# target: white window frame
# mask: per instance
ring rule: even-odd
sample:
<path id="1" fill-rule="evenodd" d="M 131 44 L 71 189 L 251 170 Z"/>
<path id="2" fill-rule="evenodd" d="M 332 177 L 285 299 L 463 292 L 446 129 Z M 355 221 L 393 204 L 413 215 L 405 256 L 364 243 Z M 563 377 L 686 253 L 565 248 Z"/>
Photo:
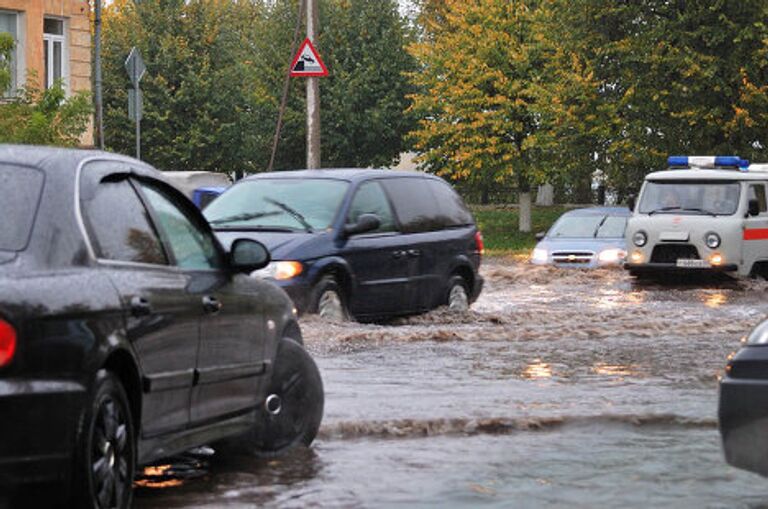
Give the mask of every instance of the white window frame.
<path id="1" fill-rule="evenodd" d="M 65 18 L 53 16 L 45 16 L 44 20 L 53 20 L 62 22 L 62 35 L 48 33 L 44 32 L 43 39 L 44 63 L 47 56 L 47 69 L 45 70 L 44 83 L 45 88 L 48 89 L 52 87 L 54 82 L 54 68 L 53 47 L 56 42 L 61 43 L 61 76 L 64 90 L 68 95 L 69 91 L 69 69 L 68 32 L 68 24 Z"/>
<path id="2" fill-rule="evenodd" d="M 0 13 L 5 14 L 9 14 L 15 17 L 16 25 L 16 42 L 12 58 L 13 65 L 12 74 L 12 82 L 9 91 L 0 91 L 0 99 L 15 96 L 19 89 L 23 86 L 26 72 L 25 57 L 25 32 L 24 13 L 22 12 L 4 9 L 0 9 Z"/>

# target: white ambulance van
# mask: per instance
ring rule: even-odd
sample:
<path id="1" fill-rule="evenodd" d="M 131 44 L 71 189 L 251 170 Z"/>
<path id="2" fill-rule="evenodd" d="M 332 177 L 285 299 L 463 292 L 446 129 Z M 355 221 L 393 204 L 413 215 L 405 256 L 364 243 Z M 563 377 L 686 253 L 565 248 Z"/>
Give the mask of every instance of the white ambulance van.
<path id="1" fill-rule="evenodd" d="M 700 157 L 674 156 L 668 159 L 670 170 L 650 173 L 646 177 L 626 230 L 627 256 L 625 267 L 635 276 L 668 272 L 682 273 L 697 272 L 723 272 L 738 276 L 759 275 L 768 277 L 768 208 L 766 202 L 766 188 L 768 184 L 768 165 L 752 165 L 736 156 Z"/>

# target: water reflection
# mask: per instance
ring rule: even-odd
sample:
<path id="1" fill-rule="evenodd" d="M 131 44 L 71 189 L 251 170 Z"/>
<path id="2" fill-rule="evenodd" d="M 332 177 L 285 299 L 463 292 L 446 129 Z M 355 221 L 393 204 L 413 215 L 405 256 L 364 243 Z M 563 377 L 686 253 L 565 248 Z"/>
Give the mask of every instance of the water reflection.
<path id="1" fill-rule="evenodd" d="M 524 369 L 522 373 L 523 378 L 535 380 L 540 379 L 547 379 L 552 378 L 553 374 L 550 364 L 542 362 L 540 359 L 536 359 L 527 365 Z"/>
<path id="2" fill-rule="evenodd" d="M 641 374 L 637 366 L 631 365 L 596 363 L 591 368 L 592 373 L 604 376 L 617 377 L 622 380 L 626 377 L 637 376 Z"/>
<path id="3" fill-rule="evenodd" d="M 701 296 L 702 301 L 707 307 L 712 308 L 717 308 L 727 303 L 728 299 L 728 295 L 722 291 L 714 291 L 716 292 L 707 293 Z"/>

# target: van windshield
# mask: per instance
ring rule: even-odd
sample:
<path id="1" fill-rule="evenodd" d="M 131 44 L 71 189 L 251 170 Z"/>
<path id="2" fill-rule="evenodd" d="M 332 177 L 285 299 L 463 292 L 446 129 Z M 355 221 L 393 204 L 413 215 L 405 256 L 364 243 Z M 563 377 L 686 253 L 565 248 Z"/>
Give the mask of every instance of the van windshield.
<path id="1" fill-rule="evenodd" d="M 253 229 L 287 231 L 311 231 L 327 229 L 331 225 L 349 185 L 346 181 L 327 179 L 317 179 L 278 178 L 250 180 L 237 184 L 206 207 L 204 214 L 214 229 Z"/>
<path id="2" fill-rule="evenodd" d="M 731 215 L 735 213 L 738 207 L 740 194 L 740 186 L 738 182 L 726 181 L 648 181 L 645 186 L 639 206 L 639 212 L 645 214 L 664 214 L 719 215 Z"/>

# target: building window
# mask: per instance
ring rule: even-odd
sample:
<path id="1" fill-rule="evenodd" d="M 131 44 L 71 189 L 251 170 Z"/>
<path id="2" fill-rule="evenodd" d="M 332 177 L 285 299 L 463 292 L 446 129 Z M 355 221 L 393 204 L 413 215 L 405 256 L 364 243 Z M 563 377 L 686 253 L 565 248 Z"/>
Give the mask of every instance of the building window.
<path id="1" fill-rule="evenodd" d="M 19 47 L 19 14 L 5 11 L 0 11 L 0 33 L 9 33 L 16 43 L 11 53 L 10 58 L 11 84 L 9 89 L 5 90 L 0 90 L 0 97 L 10 95 L 14 95 L 17 90 L 18 86 Z"/>
<path id="2" fill-rule="evenodd" d="M 55 84 L 57 80 L 62 80 L 64 88 L 66 89 L 67 75 L 66 63 L 65 24 L 64 20 L 55 18 L 44 18 L 44 46 L 45 68 L 45 84 L 46 88 L 50 88 Z"/>

